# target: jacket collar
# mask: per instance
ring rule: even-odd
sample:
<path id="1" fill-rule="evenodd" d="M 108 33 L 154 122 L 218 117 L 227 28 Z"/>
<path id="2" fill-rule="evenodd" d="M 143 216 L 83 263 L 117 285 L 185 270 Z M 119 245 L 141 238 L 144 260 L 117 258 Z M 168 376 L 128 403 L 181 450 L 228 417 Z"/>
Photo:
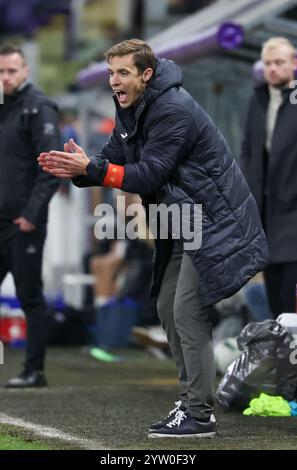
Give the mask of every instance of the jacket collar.
<path id="1" fill-rule="evenodd" d="M 27 92 L 32 86 L 29 82 L 25 81 L 17 90 L 16 89 L 12 95 L 5 95 L 4 98 L 4 106 L 10 106 L 14 105 L 19 102 Z"/>
<path id="2" fill-rule="evenodd" d="M 267 108 L 269 100 L 269 88 L 267 83 L 266 83 L 256 86 L 255 89 L 255 93 L 258 98 L 261 105 L 265 108 Z M 292 89 L 288 87 L 282 89 L 283 102 L 286 102 L 289 98 L 290 94 L 292 91 Z"/>

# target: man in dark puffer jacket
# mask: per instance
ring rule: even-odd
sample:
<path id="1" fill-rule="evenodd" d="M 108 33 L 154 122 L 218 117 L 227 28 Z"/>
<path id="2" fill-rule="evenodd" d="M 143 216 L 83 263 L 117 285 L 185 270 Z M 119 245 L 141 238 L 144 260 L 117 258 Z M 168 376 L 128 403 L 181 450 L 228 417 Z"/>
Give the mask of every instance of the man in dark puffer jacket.
<path id="1" fill-rule="evenodd" d="M 110 139 L 95 159 L 88 158 L 83 150 L 72 141 L 65 144 L 65 152 L 42 153 L 38 161 L 45 171 L 59 177 L 73 178 L 73 182 L 79 187 L 101 185 L 116 187 L 128 192 L 140 193 L 147 209 L 153 204 L 177 205 L 181 210 L 188 205 L 191 225 L 195 225 L 195 207 L 201 203 L 203 212 L 202 224 L 203 238 L 201 246 L 190 249 L 183 234 L 177 240 L 175 234 L 178 228 L 173 217 L 170 235 L 167 239 L 156 238 L 155 269 L 152 294 L 158 294 L 158 312 L 163 326 L 167 333 L 170 348 L 178 370 L 181 387 L 180 399 L 168 417 L 150 427 L 149 437 L 213 437 L 216 433 L 216 424 L 213 412 L 213 386 L 214 370 L 211 331 L 206 307 L 236 292 L 253 276 L 265 267 L 268 260 L 268 250 L 255 202 L 241 173 L 224 139 L 209 117 L 183 88 L 180 68 L 174 63 L 165 59 L 157 60 L 149 46 L 140 40 L 128 40 L 113 47 L 106 54 L 116 108 L 116 126 Z M 182 215 L 181 228 L 188 222 Z"/>

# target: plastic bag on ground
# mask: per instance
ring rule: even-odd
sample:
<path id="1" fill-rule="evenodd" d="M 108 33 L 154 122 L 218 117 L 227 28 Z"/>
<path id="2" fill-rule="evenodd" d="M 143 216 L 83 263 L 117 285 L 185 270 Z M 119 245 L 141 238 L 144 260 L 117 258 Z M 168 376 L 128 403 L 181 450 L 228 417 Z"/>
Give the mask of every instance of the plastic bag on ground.
<path id="1" fill-rule="evenodd" d="M 287 400 L 294 400 L 296 396 L 297 382 L 297 368 L 295 363 L 291 360 L 293 349 L 293 341 L 292 337 L 285 327 L 275 320 L 266 320 L 262 322 L 249 323 L 243 330 L 237 339 L 239 349 L 243 352 L 235 361 L 231 363 L 226 372 L 217 389 L 216 398 L 219 403 L 225 407 L 236 407 L 242 409 L 246 407 L 251 399 L 256 397 L 262 392 L 272 396 L 280 395 Z"/>

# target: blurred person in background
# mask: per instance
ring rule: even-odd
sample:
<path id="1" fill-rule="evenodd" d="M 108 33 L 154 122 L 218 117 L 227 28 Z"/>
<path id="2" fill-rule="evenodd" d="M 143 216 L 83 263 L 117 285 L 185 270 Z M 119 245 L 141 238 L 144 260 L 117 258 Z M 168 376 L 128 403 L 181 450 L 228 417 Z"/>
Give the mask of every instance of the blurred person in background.
<path id="1" fill-rule="evenodd" d="M 48 205 L 52 196 L 59 186 L 57 179 L 41 171 L 36 160 L 39 153 L 46 148 L 49 150 L 61 146 L 58 115 L 56 107 L 49 99 L 28 82 L 29 69 L 22 51 L 18 46 L 7 44 L 0 46 L 0 79 L 3 88 L 4 102 L 0 109 L 0 133 L 1 143 L 0 166 L 0 285 L 8 272 L 12 273 L 16 288 L 16 293 L 26 317 L 27 329 L 26 354 L 23 370 L 18 377 L 11 379 L 6 386 L 15 388 L 45 386 L 44 364 L 46 348 L 48 319 L 47 307 L 42 292 L 42 266 L 43 248 L 46 236 Z"/>
<path id="2" fill-rule="evenodd" d="M 274 318 L 284 312 L 295 312 L 296 306 L 296 299 L 295 295 L 297 280 L 297 187 L 296 183 L 297 173 L 297 106 L 290 101 L 290 96 L 293 91 L 289 84 L 294 80 L 294 73 L 297 67 L 296 50 L 292 43 L 285 38 L 278 37 L 270 39 L 263 44 L 261 56 L 264 67 L 264 75 L 266 82 L 256 87 L 250 101 L 241 155 L 241 164 L 248 183 L 260 210 L 263 226 L 267 236 L 270 250 L 270 263 L 265 270 L 264 275 L 270 309 Z"/>
<path id="3" fill-rule="evenodd" d="M 124 191 L 141 194 L 148 216 L 153 205 L 169 208 L 175 204 L 183 218 L 173 219 L 167 238 L 159 233 L 155 235 L 154 273 L 151 295 L 158 295 L 158 313 L 163 327 L 167 334 L 172 356 L 177 366 L 181 390 L 175 407 L 166 418 L 150 426 L 149 437 L 214 437 L 217 431 L 216 420 L 213 414 L 214 399 L 213 390 L 215 373 L 211 326 L 208 316 L 208 307 L 240 289 L 252 276 L 265 267 L 268 257 L 268 250 L 255 202 L 241 173 L 223 137 L 207 114 L 182 87 L 182 75 L 177 63 L 164 59 L 157 59 L 149 46 L 143 41 L 132 39 L 116 45 L 108 51 L 106 55 L 116 109 L 116 126 L 110 139 L 95 159 L 89 159 L 81 147 L 70 141 L 64 146 L 65 152 L 43 152 L 38 161 L 46 172 L 62 178 L 73 178 L 73 183 L 80 187 L 104 185 L 120 188 Z M 202 233 L 195 214 L 198 204 L 203 204 L 203 241 L 187 248 L 184 229 L 191 224 L 193 238 Z M 190 209 L 184 217 L 182 210 Z"/>
<path id="4" fill-rule="evenodd" d="M 153 240 L 147 229 L 144 210 L 139 196 L 129 193 L 121 193 L 121 197 L 126 201 L 123 205 L 117 204 L 117 219 L 126 226 L 133 218 L 126 213 L 133 206 L 139 208 L 137 224 L 137 237 L 133 239 L 126 238 L 118 240 L 99 239 L 98 248 L 98 253 L 91 255 L 89 259 L 89 271 L 95 276 L 94 299 L 96 318 L 100 320 L 100 312 L 113 302 L 118 303 L 131 299 L 137 306 L 137 318 L 131 331 L 132 335 L 131 340 L 132 344 L 143 347 L 151 354 L 160 359 L 167 359 L 168 343 L 166 334 L 160 325 L 160 321 L 157 314 L 156 298 L 150 299 L 149 290 L 152 267 L 151 262 L 153 251 Z M 113 331 L 122 327 L 121 322 L 112 326 Z M 113 229 L 117 232 L 116 221 Z M 98 321 L 98 331 L 100 326 Z"/>

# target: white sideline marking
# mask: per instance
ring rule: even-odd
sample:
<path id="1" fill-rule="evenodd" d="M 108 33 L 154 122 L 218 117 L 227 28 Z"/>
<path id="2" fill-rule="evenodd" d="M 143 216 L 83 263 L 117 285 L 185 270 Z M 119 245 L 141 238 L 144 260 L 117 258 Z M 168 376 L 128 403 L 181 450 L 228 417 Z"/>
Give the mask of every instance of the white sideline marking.
<path id="1" fill-rule="evenodd" d="M 107 449 L 95 441 L 76 437 L 76 436 L 69 434 L 52 427 L 48 427 L 36 424 L 31 422 L 25 421 L 19 418 L 14 418 L 3 413 L 0 413 L 0 423 L 20 427 L 31 431 L 35 434 L 42 437 L 53 438 L 58 439 L 76 444 L 78 444 L 85 449 L 96 450 L 103 449 Z"/>

